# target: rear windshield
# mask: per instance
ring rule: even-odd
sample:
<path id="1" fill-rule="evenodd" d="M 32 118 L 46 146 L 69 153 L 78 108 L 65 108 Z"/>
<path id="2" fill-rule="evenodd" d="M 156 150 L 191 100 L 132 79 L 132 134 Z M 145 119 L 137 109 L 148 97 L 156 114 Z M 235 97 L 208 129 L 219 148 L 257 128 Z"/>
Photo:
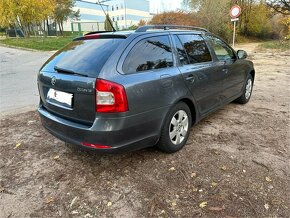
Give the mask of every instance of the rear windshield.
<path id="1" fill-rule="evenodd" d="M 73 72 L 91 77 L 96 77 L 99 73 L 105 63 L 118 46 L 124 39 L 118 38 L 111 39 L 105 38 L 107 39 L 82 40 L 72 42 L 60 50 L 49 59 L 41 70 L 53 72 L 55 68 L 61 69 L 64 71 Z"/>

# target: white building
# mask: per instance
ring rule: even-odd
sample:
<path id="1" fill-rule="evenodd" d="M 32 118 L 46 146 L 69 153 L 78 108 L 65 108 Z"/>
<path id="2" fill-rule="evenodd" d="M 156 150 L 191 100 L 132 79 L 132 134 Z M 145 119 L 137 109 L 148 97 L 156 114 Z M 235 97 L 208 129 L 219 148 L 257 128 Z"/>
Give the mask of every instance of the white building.
<path id="1" fill-rule="evenodd" d="M 149 5 L 149 1 L 147 0 L 111 0 L 113 1 L 108 1 L 109 9 L 109 14 L 111 18 L 114 22 L 117 22 L 118 27 L 121 29 L 125 29 L 140 22 L 140 20 L 144 20 L 146 21 L 150 19 L 151 18 Z"/>
<path id="2" fill-rule="evenodd" d="M 104 30 L 105 13 L 108 13 L 113 22 L 115 27 L 117 27 L 121 30 L 137 24 L 142 20 L 148 20 L 151 18 L 149 4 L 149 0 L 100 0 L 101 4 L 99 4 L 97 0 L 77 0 L 74 9 L 75 11 L 78 10 L 80 11 L 80 21 L 68 21 L 63 28 L 67 31 L 95 31 Z"/>

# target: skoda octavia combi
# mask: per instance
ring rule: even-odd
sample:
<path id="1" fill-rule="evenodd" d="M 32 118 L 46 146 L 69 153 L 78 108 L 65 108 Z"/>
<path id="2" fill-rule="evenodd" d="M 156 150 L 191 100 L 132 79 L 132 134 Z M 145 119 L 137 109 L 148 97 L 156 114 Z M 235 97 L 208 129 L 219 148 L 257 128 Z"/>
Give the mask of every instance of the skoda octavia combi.
<path id="1" fill-rule="evenodd" d="M 40 95 L 39 113 L 43 125 L 51 134 L 69 144 L 80 148 L 105 152 L 135 150 L 150 146 L 155 146 L 164 152 L 171 153 L 178 151 L 186 144 L 192 125 L 223 106 L 233 101 L 244 104 L 248 102 L 251 96 L 255 75 L 253 63 L 247 59 L 247 53 L 242 50 L 236 51 L 220 38 L 201 28 L 184 26 L 157 25 L 159 26 L 144 26 L 130 32 L 95 32 L 87 34 L 74 40 L 51 57 L 41 69 L 38 75 L 38 87 Z"/>

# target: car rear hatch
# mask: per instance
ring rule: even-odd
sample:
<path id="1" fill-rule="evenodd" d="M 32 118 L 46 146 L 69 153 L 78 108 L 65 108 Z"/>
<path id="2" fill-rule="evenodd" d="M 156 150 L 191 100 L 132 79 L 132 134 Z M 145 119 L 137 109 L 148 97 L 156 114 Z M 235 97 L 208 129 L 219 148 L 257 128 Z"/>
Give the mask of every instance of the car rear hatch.
<path id="1" fill-rule="evenodd" d="M 122 35 L 118 36 L 114 35 L 90 35 L 75 40 L 53 55 L 44 65 L 41 69 L 38 75 L 38 86 L 40 94 L 40 105 L 50 112 L 56 115 L 72 121 L 84 124 L 91 125 L 95 119 L 96 111 L 96 96 L 95 85 L 97 77 L 105 63 L 112 54 L 126 37 Z"/>

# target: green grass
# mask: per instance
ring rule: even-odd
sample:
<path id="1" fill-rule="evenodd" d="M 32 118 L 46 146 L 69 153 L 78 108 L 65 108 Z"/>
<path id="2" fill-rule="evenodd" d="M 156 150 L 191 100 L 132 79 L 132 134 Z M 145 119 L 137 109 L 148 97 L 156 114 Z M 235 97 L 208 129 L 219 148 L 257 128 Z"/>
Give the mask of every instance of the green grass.
<path id="1" fill-rule="evenodd" d="M 282 41 L 276 40 L 272 41 L 263 42 L 261 45 L 262 48 L 271 49 L 278 49 L 283 51 L 288 50 L 290 49 L 290 40 L 284 40 Z"/>
<path id="2" fill-rule="evenodd" d="M 45 37 L 47 38 L 41 37 L 21 38 L 9 38 L 1 40 L 0 39 L 0 44 L 4 44 L 6 45 L 24 48 L 39 50 L 44 51 L 50 51 L 57 50 L 61 48 L 70 42 L 76 36 L 71 36 L 69 37 Z"/>

